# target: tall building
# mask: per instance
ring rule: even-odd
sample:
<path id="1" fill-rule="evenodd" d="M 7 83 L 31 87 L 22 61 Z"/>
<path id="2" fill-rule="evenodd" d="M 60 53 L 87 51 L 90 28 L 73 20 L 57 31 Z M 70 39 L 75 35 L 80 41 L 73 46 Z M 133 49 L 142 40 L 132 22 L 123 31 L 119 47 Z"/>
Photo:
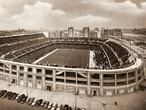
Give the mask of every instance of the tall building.
<path id="1" fill-rule="evenodd" d="M 83 30 L 83 37 L 89 37 L 89 27 L 84 27 Z"/>
<path id="2" fill-rule="evenodd" d="M 69 27 L 68 30 L 68 37 L 74 37 L 74 28 L 73 27 Z"/>
<path id="3" fill-rule="evenodd" d="M 101 32 L 101 37 L 104 38 L 108 38 L 110 34 L 110 30 L 108 29 L 102 29 Z"/>
<path id="4" fill-rule="evenodd" d="M 80 32 L 79 31 L 75 31 L 75 37 L 80 37 Z"/>
<path id="5" fill-rule="evenodd" d="M 90 32 L 89 37 L 96 38 L 97 38 L 97 32 L 93 30 L 91 31 Z"/>
<path id="6" fill-rule="evenodd" d="M 60 38 L 64 37 L 63 36 L 63 31 L 60 31 Z"/>
<path id="7" fill-rule="evenodd" d="M 111 29 L 110 31 L 110 35 L 115 36 L 122 36 L 122 32 L 121 29 Z"/>
<path id="8" fill-rule="evenodd" d="M 101 32 L 100 28 L 95 27 L 97 28 L 94 29 L 95 35 L 97 38 L 101 38 Z"/>
<path id="9" fill-rule="evenodd" d="M 136 29 L 137 28 L 133 29 L 132 30 L 134 34 L 139 34 L 146 35 L 146 28 L 142 28 Z"/>

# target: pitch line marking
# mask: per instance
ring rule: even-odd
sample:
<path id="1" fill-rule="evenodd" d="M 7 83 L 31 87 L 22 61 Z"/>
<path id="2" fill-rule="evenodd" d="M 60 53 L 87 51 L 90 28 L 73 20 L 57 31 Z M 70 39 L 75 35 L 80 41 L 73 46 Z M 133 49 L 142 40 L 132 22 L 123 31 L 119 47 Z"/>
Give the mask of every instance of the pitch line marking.
<path id="1" fill-rule="evenodd" d="M 56 49 L 51 52 L 40 58 L 34 62 L 32 63 L 35 64 L 36 64 L 50 55 L 57 51 L 59 49 Z"/>

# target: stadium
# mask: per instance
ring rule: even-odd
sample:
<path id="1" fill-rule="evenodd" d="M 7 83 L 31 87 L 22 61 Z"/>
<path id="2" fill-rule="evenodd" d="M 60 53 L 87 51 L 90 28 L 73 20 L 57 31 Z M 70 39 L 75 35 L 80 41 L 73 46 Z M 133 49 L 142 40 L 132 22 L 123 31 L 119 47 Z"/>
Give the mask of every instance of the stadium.
<path id="1" fill-rule="evenodd" d="M 65 91 L 77 94 L 85 94 L 89 96 L 110 96 L 129 93 L 133 92 L 137 90 L 144 79 L 144 67 L 143 60 L 140 54 L 135 50 L 124 42 L 111 38 L 84 37 L 56 37 L 58 38 L 47 37 L 42 33 L 35 33 L 33 34 L 19 35 L 3 37 L 0 37 L 0 57 L 1 55 L 0 64 L 0 79 L 10 83 L 22 86 L 40 89 L 50 91 L 59 91 L 63 92 Z"/>

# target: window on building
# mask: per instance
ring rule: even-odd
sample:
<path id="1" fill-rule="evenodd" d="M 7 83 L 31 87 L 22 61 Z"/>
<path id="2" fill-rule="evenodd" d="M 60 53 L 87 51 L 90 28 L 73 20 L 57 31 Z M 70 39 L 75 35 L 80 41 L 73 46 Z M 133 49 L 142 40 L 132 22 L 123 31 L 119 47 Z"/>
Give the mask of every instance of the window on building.
<path id="1" fill-rule="evenodd" d="M 37 69 L 37 73 L 41 73 L 42 71 L 42 69 Z"/>
<path id="2" fill-rule="evenodd" d="M 31 78 L 32 78 L 32 75 L 29 75 L 26 77 Z"/>
<path id="3" fill-rule="evenodd" d="M 32 68 L 28 68 L 28 72 L 32 72 Z"/>
<path id="4" fill-rule="evenodd" d="M 45 70 L 45 74 L 48 75 L 52 75 L 52 70 Z"/>
<path id="5" fill-rule="evenodd" d="M 43 78 L 40 76 L 36 76 L 36 79 L 41 80 Z"/>
<path id="6" fill-rule="evenodd" d="M 16 65 L 12 65 L 12 69 L 16 70 L 17 68 L 17 66 Z"/>
<path id="7" fill-rule="evenodd" d="M 19 67 L 20 71 L 24 71 L 24 67 L 21 66 Z"/>
<path id="8" fill-rule="evenodd" d="M 22 73 L 20 73 L 20 76 L 24 76 L 24 74 Z"/>
<path id="9" fill-rule="evenodd" d="M 0 67 L 3 67 L 3 63 L 0 63 Z"/>
<path id="10" fill-rule="evenodd" d="M 52 81 L 53 79 L 49 77 L 45 77 L 45 80 L 48 81 Z"/>
<path id="11" fill-rule="evenodd" d="M 14 75 L 18 74 L 16 72 L 12 72 L 13 76 Z"/>

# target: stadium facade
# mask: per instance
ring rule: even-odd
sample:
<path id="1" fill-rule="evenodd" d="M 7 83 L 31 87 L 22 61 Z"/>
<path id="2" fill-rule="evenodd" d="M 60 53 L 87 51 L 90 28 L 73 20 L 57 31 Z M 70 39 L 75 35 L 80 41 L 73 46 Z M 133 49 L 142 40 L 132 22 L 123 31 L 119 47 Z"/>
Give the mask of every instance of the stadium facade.
<path id="1" fill-rule="evenodd" d="M 11 84 L 16 84 L 22 86 L 29 87 L 46 90 L 51 91 L 60 91 L 64 92 L 64 91 L 81 94 L 86 94 L 89 96 L 110 96 L 114 95 L 130 93 L 133 92 L 138 89 L 140 84 L 143 82 L 144 78 L 144 66 L 142 58 L 138 56 L 133 58 L 135 60 L 128 64 L 126 63 L 125 65 L 117 67 L 118 63 L 117 65 L 113 64 L 113 67 L 102 68 L 91 68 L 89 67 L 85 68 L 61 66 L 52 65 L 46 64 L 47 65 L 41 64 L 33 64 L 33 62 L 27 62 L 23 60 L 28 60 L 28 54 L 24 53 L 18 57 L 9 59 L 0 59 L 0 79 L 10 83 Z M 63 45 L 74 47 L 74 49 L 77 44 L 79 49 L 84 47 L 85 48 L 98 48 L 95 46 L 98 46 L 102 44 L 105 49 L 105 51 L 107 47 L 109 48 L 105 42 L 98 38 L 48 38 L 47 46 L 46 45 L 38 49 L 36 49 L 30 52 L 31 53 L 35 55 L 36 55 L 37 51 L 38 50 L 42 50 L 47 47 L 48 48 L 46 49 L 52 48 L 52 44 L 54 47 L 65 48 Z M 130 46 L 129 48 L 130 52 L 135 52 L 131 50 Z M 113 56 L 112 58 L 111 56 L 111 66 L 112 64 Z M 106 53 L 110 56 L 109 52 Z M 10 55 L 13 52 L 9 52 Z M 13 54 L 15 53 L 14 51 Z"/>

